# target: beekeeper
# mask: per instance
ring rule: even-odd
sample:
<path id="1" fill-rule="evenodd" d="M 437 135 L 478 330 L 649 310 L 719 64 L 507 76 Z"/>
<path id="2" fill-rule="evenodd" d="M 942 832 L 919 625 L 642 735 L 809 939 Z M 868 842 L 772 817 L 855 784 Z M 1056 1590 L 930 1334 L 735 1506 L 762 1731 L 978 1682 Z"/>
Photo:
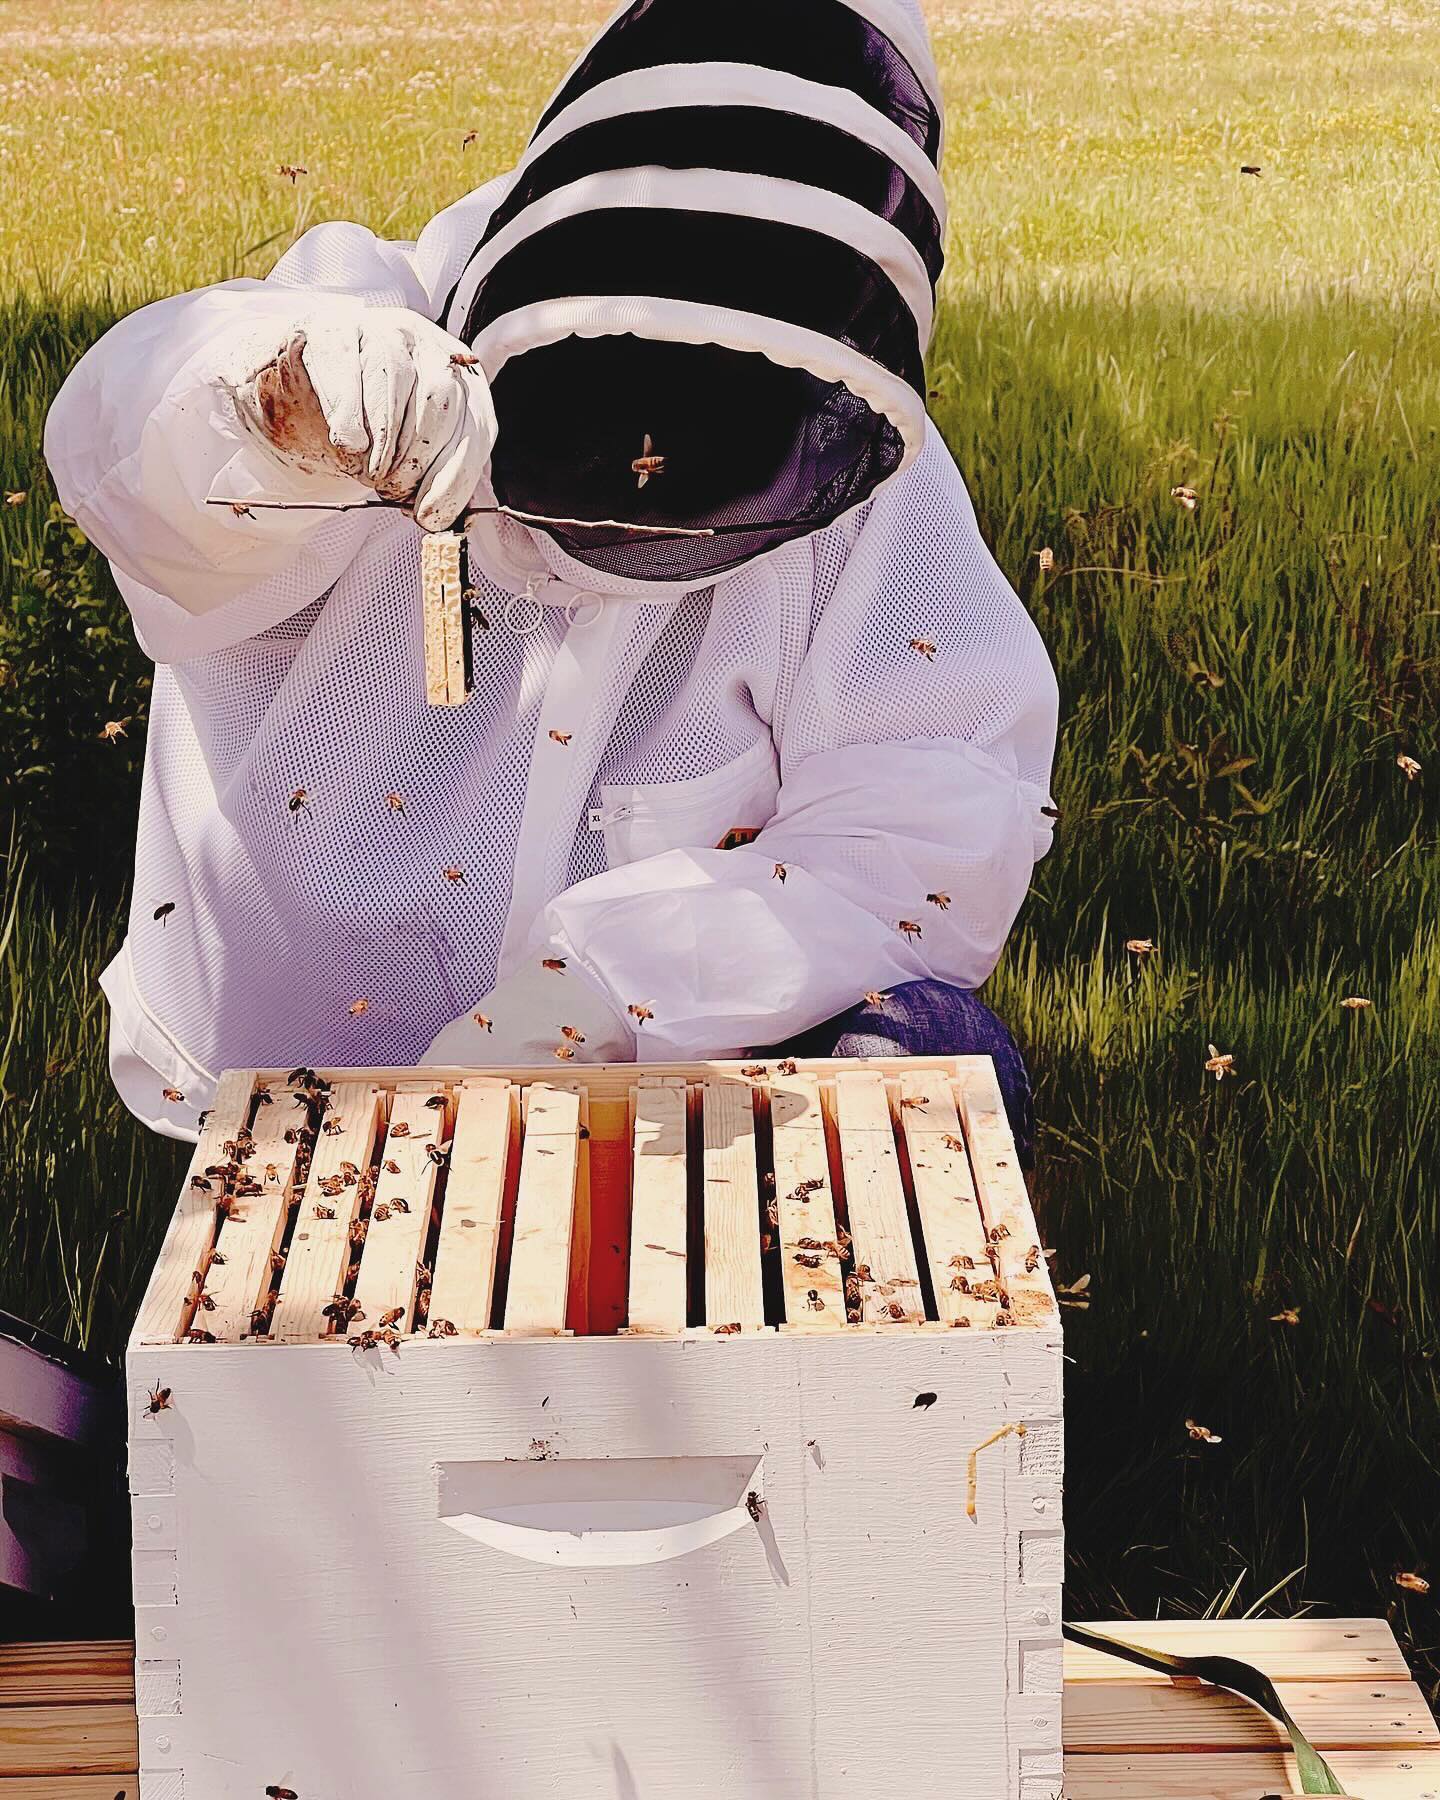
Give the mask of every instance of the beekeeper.
<path id="1" fill-rule="evenodd" d="M 1026 1077 L 1008 1033 L 978 999 L 1051 835 L 1048 795 L 1057 689 L 1039 636 L 982 542 L 962 479 L 924 410 L 924 367 L 944 234 L 939 83 L 915 0 L 637 0 L 614 18 L 560 86 L 517 169 L 447 208 L 409 245 L 342 222 L 312 228 L 263 281 L 237 280 L 147 306 L 115 327 L 78 363 L 50 413 L 45 449 L 63 502 L 111 563 L 155 672 L 129 938 L 101 979 L 112 1009 L 111 1070 L 127 1105 L 158 1132 L 192 1137 L 222 1068 L 720 1058 L 757 1050 L 992 1052 L 1022 1132 Z M 462 524 L 468 535 L 474 692 L 456 709 L 426 704 L 420 599 L 420 536 Z"/>

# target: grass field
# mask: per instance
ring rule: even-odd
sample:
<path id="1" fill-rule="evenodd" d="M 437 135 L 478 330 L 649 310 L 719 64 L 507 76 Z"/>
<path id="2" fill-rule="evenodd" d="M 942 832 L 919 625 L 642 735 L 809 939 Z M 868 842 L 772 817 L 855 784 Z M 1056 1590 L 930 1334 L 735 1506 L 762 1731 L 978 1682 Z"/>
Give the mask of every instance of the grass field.
<path id="1" fill-rule="evenodd" d="M 1434 1684 L 1440 1661 L 1434 1599 L 1396 1586 L 1402 1571 L 1440 1579 L 1440 1258 L 1440 732 L 1440 294 L 1440 20 L 1421 4 L 938 1 L 929 8 L 950 97 L 950 263 L 932 369 L 933 406 L 974 492 L 986 534 L 1055 652 L 1064 694 L 1059 840 L 990 993 L 1032 1056 L 1043 1123 L 1039 1193 L 1062 1284 L 1089 1282 L 1068 1314 L 1071 1612 L 1318 1608 L 1389 1613 Z M 173 1150 L 132 1130 L 106 1092 L 95 971 L 113 943 L 143 735 L 146 676 L 95 561 L 51 508 L 37 444 L 44 408 L 73 356 L 120 310 L 175 288 L 263 270 L 313 220 L 348 216 L 400 237 L 515 153 L 542 97 L 604 8 L 574 0 L 486 0 L 443 10 L 299 1 L 254 9 L 64 0 L 45 14 L 0 13 L 0 482 L 28 498 L 3 512 L 4 782 L 20 821 L 4 890 L 0 1302 L 114 1351 L 175 1187 Z M 1219 1084 L 1202 1069 L 1210 1042 L 1235 1059 Z M 114 717 L 136 721 L 118 746 L 95 736 Z"/>

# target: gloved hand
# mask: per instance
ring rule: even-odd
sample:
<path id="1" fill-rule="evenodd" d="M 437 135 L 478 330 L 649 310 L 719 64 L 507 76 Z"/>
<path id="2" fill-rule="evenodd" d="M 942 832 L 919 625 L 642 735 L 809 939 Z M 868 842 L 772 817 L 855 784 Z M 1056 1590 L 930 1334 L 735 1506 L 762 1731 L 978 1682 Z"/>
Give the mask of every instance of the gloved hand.
<path id="1" fill-rule="evenodd" d="M 524 964 L 467 1013 L 437 1035 L 422 1060 L 423 1066 L 518 1067 L 576 1063 L 629 1062 L 636 1060 L 636 1038 L 629 1024 L 617 1014 L 608 996 L 587 975 L 554 951 L 543 947 L 527 954 Z"/>
<path id="2" fill-rule="evenodd" d="M 314 299 L 286 327 L 247 325 L 219 350 L 214 378 L 229 393 L 240 425 L 285 463 L 308 474 L 343 474 L 406 506 L 424 530 L 444 530 L 454 526 L 478 487 L 498 429 L 487 381 L 465 345 L 417 313 L 404 308 L 371 306 L 340 295 Z"/>

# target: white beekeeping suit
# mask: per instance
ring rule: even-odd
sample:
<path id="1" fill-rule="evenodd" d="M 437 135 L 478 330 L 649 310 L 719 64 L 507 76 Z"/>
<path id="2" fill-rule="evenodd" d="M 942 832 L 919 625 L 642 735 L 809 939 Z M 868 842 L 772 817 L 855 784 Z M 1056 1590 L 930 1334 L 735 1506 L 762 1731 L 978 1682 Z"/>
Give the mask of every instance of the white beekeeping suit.
<path id="1" fill-rule="evenodd" d="M 156 674 L 128 941 L 103 978 L 112 1009 L 112 1071 L 126 1103 L 155 1129 L 190 1136 L 221 1068 L 609 1058 L 726 1056 L 780 1041 L 891 985 L 927 975 L 970 989 L 988 977 L 1050 834 L 1047 787 L 1057 718 L 1054 678 L 1036 632 L 981 540 L 961 477 L 923 411 L 923 366 L 943 231 L 937 88 L 919 12 L 894 0 L 795 0 L 792 6 L 641 0 L 619 13 L 558 90 L 518 170 L 437 215 L 415 244 L 385 243 L 351 223 L 313 228 L 262 282 L 236 281 L 155 304 L 124 320 L 82 359 L 52 409 L 45 449 L 64 503 L 110 560 Z M 419 598 L 420 528 L 442 527 L 468 519 L 474 692 L 462 708 L 425 704 Z"/>

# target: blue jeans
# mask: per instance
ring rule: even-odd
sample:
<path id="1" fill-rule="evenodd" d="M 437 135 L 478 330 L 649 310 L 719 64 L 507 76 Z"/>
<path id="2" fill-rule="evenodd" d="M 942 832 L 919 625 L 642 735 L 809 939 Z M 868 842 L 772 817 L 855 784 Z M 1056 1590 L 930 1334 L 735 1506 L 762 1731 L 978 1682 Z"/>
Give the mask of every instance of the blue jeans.
<path id="1" fill-rule="evenodd" d="M 934 980 L 919 980 L 891 989 L 882 1008 L 863 1003 L 787 1042 L 756 1054 L 803 1057 L 891 1057 L 911 1055 L 984 1055 L 993 1058 L 1022 1167 L 1033 1168 L 1034 1122 L 1032 1095 L 1028 1075 L 1012 1035 L 996 1014 L 975 994 Z"/>

